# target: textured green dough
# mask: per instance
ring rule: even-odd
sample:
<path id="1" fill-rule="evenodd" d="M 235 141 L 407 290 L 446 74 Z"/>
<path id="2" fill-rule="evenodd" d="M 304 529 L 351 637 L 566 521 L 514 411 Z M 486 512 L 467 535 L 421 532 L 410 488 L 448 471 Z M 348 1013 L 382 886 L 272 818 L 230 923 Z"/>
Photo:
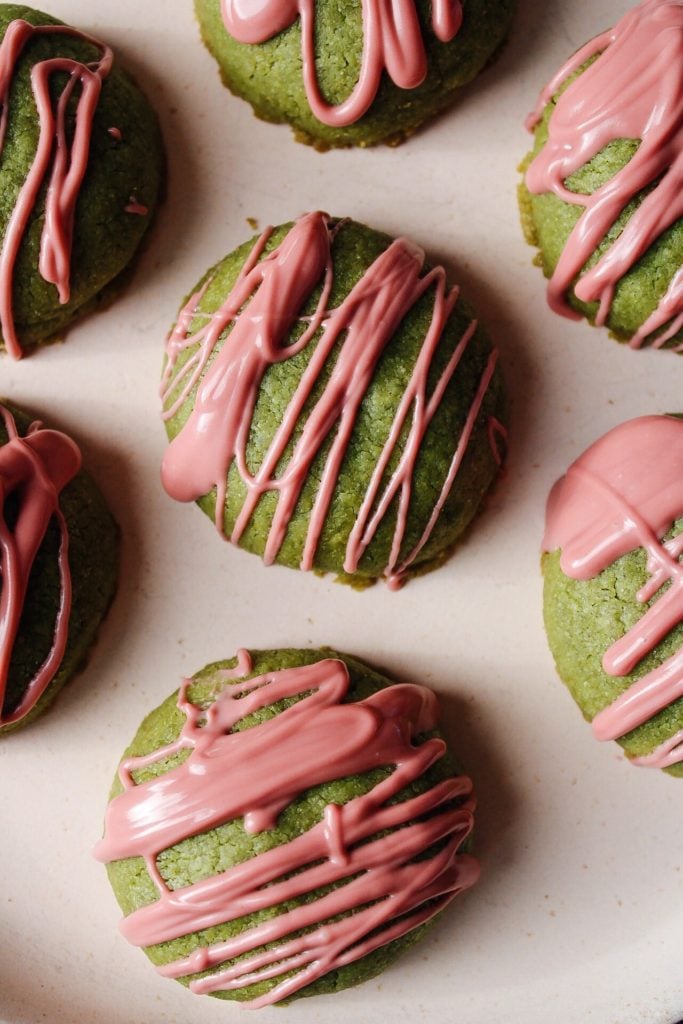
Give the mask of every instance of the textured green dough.
<path id="1" fill-rule="evenodd" d="M 329 782 L 308 790 L 279 815 L 276 827 L 255 835 L 247 833 L 240 818 L 182 842 L 160 854 L 157 861 L 161 876 L 174 890 L 195 883 L 299 836 L 322 820 L 327 803 L 343 804 L 366 792 L 389 774 L 389 768 L 380 768 L 362 775 Z M 392 682 L 354 658 L 329 650 L 287 650 L 251 652 L 253 669 L 246 678 L 286 668 L 311 664 L 329 657 L 343 660 L 348 669 L 351 683 L 346 701 L 359 701 Z M 348 966 L 332 971 L 299 992 L 294 998 L 342 990 L 376 976 L 425 933 L 428 923 Z M 244 931 L 257 920 L 271 919 L 296 904 L 287 904 L 145 949 L 153 964 L 166 964 L 207 944 L 218 942 Z M 106 867 L 116 897 L 125 916 L 157 899 L 158 892 L 141 857 L 114 861 Z M 176 739 L 186 719 L 176 706 L 177 692 L 144 719 L 133 741 L 122 758 L 145 755 Z M 226 685 L 240 685 L 221 677 L 220 671 L 236 666 L 235 659 L 209 665 L 194 676 L 188 695 L 192 703 L 207 706 Z M 460 772 L 448 751 L 422 777 L 396 797 L 397 801 L 422 792 Z M 281 978 L 234 991 L 212 993 L 218 998 L 245 1001 L 265 993 Z M 273 716 L 299 698 L 291 698 L 279 705 L 273 705 L 253 714 L 235 727 L 241 729 Z M 138 782 L 164 773 L 174 762 L 165 761 L 133 774 Z M 111 799 L 123 790 L 117 775 L 111 793 Z M 200 974 L 181 979 L 184 984 Z M 469 849 L 469 841 L 460 848 Z"/>
<path id="2" fill-rule="evenodd" d="M 99 491 L 88 474 L 81 470 L 60 494 L 60 505 L 69 531 L 69 561 L 72 583 L 72 604 L 67 644 L 62 662 L 54 678 L 34 708 L 18 723 L 0 726 L 0 734 L 8 733 L 29 723 L 47 708 L 63 685 L 81 668 L 114 595 L 118 571 L 118 529 Z M 61 591 L 58 561 L 60 530 L 53 517 L 34 562 L 18 635 L 13 651 L 3 709 L 9 715 L 18 706 L 28 684 L 51 650 Z M 34 418 L 9 407 L 13 413 L 19 432 L 23 435 Z M 9 523 L 17 513 L 11 495 L 4 510 Z M 0 418 L 0 445 L 6 443 L 8 435 Z"/>
<path id="3" fill-rule="evenodd" d="M 393 501 L 352 577 L 344 575 L 343 566 L 347 542 L 363 500 L 371 474 L 383 448 L 431 320 L 435 290 L 430 288 L 405 318 L 384 351 L 362 403 L 314 559 L 315 570 L 336 573 L 342 580 L 368 584 L 383 574 L 389 560 L 396 518 L 397 501 Z M 417 463 L 401 557 L 406 557 L 420 540 L 439 497 L 462 429 L 492 348 L 484 330 L 478 326 L 425 436 Z M 439 565 L 471 521 L 498 471 L 488 434 L 489 416 L 506 422 L 506 402 L 502 374 L 497 367 L 475 424 L 466 454 L 432 535 L 411 567 L 418 572 Z M 299 355 L 269 367 L 262 382 L 247 450 L 247 462 L 253 473 L 259 467 L 315 347 L 313 341 Z M 375 259 L 391 244 L 390 237 L 348 220 L 337 232 L 333 241 L 334 285 L 328 307 L 336 308 Z M 316 459 L 297 504 L 276 562 L 292 567 L 299 567 L 322 466 L 330 446 L 331 437 Z M 190 328 L 191 335 L 207 322 L 201 314 L 212 313 L 223 303 L 254 244 L 252 239 L 210 270 L 204 279 L 211 280 Z M 472 318 L 468 306 L 460 299 L 446 326 L 429 375 L 429 394 Z M 262 556 L 277 501 L 275 492 L 263 495 L 240 542 L 240 547 Z M 233 463 L 229 471 L 224 521 L 226 537 L 230 534 L 245 497 L 246 489 Z M 166 425 L 170 439 L 177 435 L 188 418 L 195 401 L 196 387 Z M 216 489 L 197 503 L 213 521 L 215 517 Z M 322 391 L 331 367 L 327 365 L 304 412 L 305 417 Z M 292 225 L 285 225 L 275 230 L 265 250 L 264 256 L 278 244 Z M 316 288 L 303 313 L 313 313 L 321 290 Z M 177 371 L 198 348 L 191 345 L 178 360 Z M 395 451 L 388 470 L 390 476 L 400 458 Z M 284 465 L 293 450 L 290 443 L 283 460 Z"/>
<path id="4" fill-rule="evenodd" d="M 637 602 L 636 595 L 649 578 L 646 568 L 646 554 L 642 548 L 623 556 L 593 579 L 579 581 L 567 577 L 560 567 L 560 552 L 556 551 L 543 557 L 544 585 L 544 615 L 547 634 L 558 672 L 588 721 L 610 704 L 635 681 L 654 669 L 683 647 L 683 624 L 676 627 L 636 668 L 632 674 L 622 677 L 609 676 L 602 668 L 602 659 L 606 650 L 641 618 L 651 605 Z M 618 741 L 629 756 L 642 756 L 650 753 L 667 739 L 683 728 L 683 697 L 653 718 Z M 673 776 L 683 777 L 683 763 L 665 770 Z M 683 519 L 676 522 L 672 536 L 683 530 Z"/>
<path id="5" fill-rule="evenodd" d="M 310 109 L 302 81 L 301 36 L 299 20 L 270 40 L 256 45 L 240 44 L 228 34 L 222 18 L 220 0 L 195 0 L 195 8 L 204 42 L 218 62 L 225 86 L 251 104 L 257 116 L 267 121 L 290 123 L 298 140 L 322 149 L 341 146 L 368 146 L 383 142 L 397 144 L 416 130 L 419 125 L 451 104 L 458 89 L 477 76 L 504 40 L 515 8 L 515 0 L 464 0 L 464 22 L 457 36 L 450 43 L 441 43 L 432 32 L 430 0 L 416 0 L 428 62 L 428 74 L 423 84 L 414 89 L 400 89 L 384 74 L 377 96 L 368 112 L 357 123 L 344 127 L 329 127 L 316 119 Z M 359 76 L 363 42 L 361 0 L 317 0 L 315 7 L 316 25 L 315 39 L 317 76 L 323 97 L 330 103 L 339 103 L 351 94 Z"/>
<path id="6" fill-rule="evenodd" d="M 24 349 L 63 334 L 72 321 L 115 293 L 122 283 L 118 280 L 131 260 L 151 222 L 159 198 L 164 162 L 161 138 L 156 115 L 135 83 L 118 67 L 115 54 L 113 72 L 105 79 L 94 120 L 88 167 L 76 207 L 71 266 L 71 298 L 61 306 L 56 287 L 43 279 L 38 268 L 41 234 L 44 220 L 45 186 L 41 192 L 26 231 L 15 268 L 13 293 L 15 328 Z M 7 225 L 35 156 L 39 135 L 39 121 L 30 81 L 31 69 L 36 62 L 60 55 L 87 62 L 97 60 L 98 48 L 68 35 L 48 35 L 31 38 L 20 57 L 10 91 L 7 135 L 0 159 L 0 239 L 4 237 Z M 22 5 L 0 4 L 0 37 L 11 21 L 21 18 L 34 24 L 62 24 L 57 19 Z M 124 212 L 132 196 L 150 211 L 144 216 Z M 75 105 L 80 91 L 76 90 L 70 106 L 69 131 L 73 131 Z M 123 136 L 119 143 L 107 131 L 115 126 Z M 52 77 L 57 84 L 66 80 L 65 75 Z M 53 84 L 53 98 L 62 91 Z"/>
<path id="7" fill-rule="evenodd" d="M 683 265 L 683 221 L 679 220 L 661 235 L 617 285 L 606 325 L 617 340 L 628 341 L 656 310 L 672 279 Z M 523 181 L 518 190 L 523 229 L 528 243 L 539 250 L 537 261 L 547 279 L 552 276 L 569 237 L 583 211 L 582 207 L 570 204 L 551 193 L 531 195 Z M 630 160 L 638 148 L 638 140 L 621 139 L 612 142 L 579 171 L 566 180 L 567 187 L 573 192 L 590 195 L 616 175 Z M 594 266 L 623 230 L 628 221 L 650 190 L 641 191 L 625 209 L 583 268 L 587 270 Z M 548 137 L 548 125 L 558 98 L 576 76 L 572 76 L 547 106 L 536 129 L 534 146 L 519 168 L 525 172 L 532 160 L 544 146 Z M 594 324 L 599 306 L 598 302 L 586 303 L 577 298 L 573 289 L 566 296 L 571 307 Z M 661 347 L 668 348 L 679 345 L 683 339 L 683 328 Z M 654 340 L 665 327 L 648 339 Z"/>

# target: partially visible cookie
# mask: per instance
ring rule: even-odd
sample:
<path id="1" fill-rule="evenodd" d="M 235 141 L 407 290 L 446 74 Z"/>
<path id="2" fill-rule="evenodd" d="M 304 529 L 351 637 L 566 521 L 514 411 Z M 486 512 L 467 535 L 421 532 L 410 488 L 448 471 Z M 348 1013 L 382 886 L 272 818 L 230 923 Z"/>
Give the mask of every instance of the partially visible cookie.
<path id="1" fill-rule="evenodd" d="M 197 501 L 224 537 L 270 562 L 336 574 L 345 581 L 364 586 L 382 577 L 393 587 L 442 562 L 470 523 L 499 470 L 505 446 L 506 398 L 496 350 L 442 267 L 429 267 L 424 252 L 407 238 L 392 239 L 361 224 L 315 212 L 254 238 L 211 269 L 184 306 L 168 342 L 162 392 L 166 427 L 171 442 L 161 473 L 166 491 L 178 501 Z"/>
<path id="2" fill-rule="evenodd" d="M 0 403 L 0 734 L 27 724 L 47 707 L 58 691 L 81 666 L 112 599 L 117 579 L 118 531 L 100 493 L 89 476 L 81 468 L 81 453 L 73 440 L 61 432 L 48 429 L 17 410 Z"/>
<path id="3" fill-rule="evenodd" d="M 303 996 L 338 991 L 375 976 L 424 933 L 425 927 L 454 897 L 475 883 L 480 869 L 468 850 L 474 807 L 471 780 L 457 772 L 437 728 L 438 709 L 435 695 L 421 685 L 395 684 L 353 658 L 331 650 L 250 651 L 203 669 L 145 719 L 119 766 L 96 857 L 107 862 L 110 881 L 124 914 L 123 935 L 145 950 L 161 975 L 178 979 L 196 993 L 244 1001 L 255 1007 Z"/>
<path id="4" fill-rule="evenodd" d="M 527 123 L 535 132 L 535 146 L 524 163 L 525 177 L 519 196 L 527 240 L 539 250 L 538 260 L 549 280 L 547 301 L 556 312 L 572 318 L 586 317 L 595 324 L 607 326 L 615 337 L 635 347 L 644 346 L 683 348 L 683 208 L 681 182 L 683 171 L 683 97 L 678 74 L 683 61 L 683 4 L 675 0 L 643 0 L 610 29 L 589 42 L 562 67 L 541 95 L 537 109 Z"/>
<path id="5" fill-rule="evenodd" d="M 164 161 L 158 123 L 151 106 L 134 82 L 117 66 L 110 46 L 41 12 L 19 4 L 0 4 L 0 101 L 4 115 L 0 127 L 0 344 L 16 359 L 33 346 L 62 335 L 71 322 L 116 292 L 121 274 L 129 264 L 151 222 L 158 202 Z"/>
<path id="6" fill-rule="evenodd" d="M 392 3 L 322 0 L 267 0 L 258 4 L 221 0 L 194 0 L 203 40 L 218 62 L 224 83 L 237 95 L 247 100 L 261 119 L 291 124 L 297 139 L 323 149 L 339 146 L 368 146 L 383 142 L 396 144 L 415 131 L 418 126 L 452 103 L 459 89 L 475 77 L 490 60 L 507 34 L 515 5 L 514 0 L 403 0 Z"/>
<path id="7" fill-rule="evenodd" d="M 619 740 L 632 764 L 661 768 L 683 778 L 683 484 L 683 420 L 672 416 L 650 416 L 629 421 L 610 431 L 579 458 L 550 493 L 544 542 L 544 616 L 549 641 L 559 673 L 600 740 Z"/>

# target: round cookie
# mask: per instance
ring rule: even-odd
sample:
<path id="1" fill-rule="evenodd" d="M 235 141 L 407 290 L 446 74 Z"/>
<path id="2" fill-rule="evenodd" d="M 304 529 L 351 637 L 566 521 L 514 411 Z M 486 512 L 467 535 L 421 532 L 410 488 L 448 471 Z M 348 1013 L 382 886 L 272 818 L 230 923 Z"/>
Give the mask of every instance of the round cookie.
<path id="1" fill-rule="evenodd" d="M 298 140 L 321 148 L 401 142 L 424 122 L 451 104 L 458 90 L 475 77 L 490 60 L 506 36 L 512 17 L 515 0 L 404 0 L 392 5 L 370 0 L 297 0 L 287 3 L 271 0 L 258 4 L 238 3 L 233 0 L 195 0 L 195 8 L 204 42 L 218 62 L 225 86 L 251 104 L 257 116 L 267 121 L 290 123 Z"/>
<path id="2" fill-rule="evenodd" d="M 474 809 L 471 780 L 458 774 L 438 730 L 435 694 L 420 685 L 396 685 L 355 659 L 327 650 L 239 651 L 238 657 L 206 667 L 145 719 L 121 763 L 95 857 L 107 863 L 111 884 L 125 917 L 120 929 L 132 943 L 143 947 L 161 975 L 179 979 L 194 992 L 263 1005 L 346 988 L 376 975 L 422 935 L 428 922 L 479 877 L 478 863 L 467 853 Z"/>
<path id="3" fill-rule="evenodd" d="M 89 476 L 80 469 L 81 457 L 77 445 L 62 432 L 44 428 L 20 411 L 0 404 L 0 735 L 29 723 L 50 704 L 58 691 L 82 666 L 113 596 L 117 578 L 118 530 L 100 494 Z"/>
<path id="4" fill-rule="evenodd" d="M 342 580 L 362 585 L 383 577 L 393 586 L 441 562 L 472 519 L 499 469 L 505 418 L 504 389 L 495 351 L 440 267 L 428 269 L 422 250 L 405 239 L 394 240 L 353 221 L 334 221 L 324 213 L 312 213 L 291 224 L 266 231 L 211 269 L 187 302 L 170 337 L 162 387 L 164 412 L 170 443 L 161 475 L 168 494 L 180 501 L 196 500 L 226 538 L 274 563 L 338 574 Z"/>
<path id="5" fill-rule="evenodd" d="M 683 4 L 674 0 L 645 0 L 628 12 L 614 28 L 591 40 L 563 66 L 543 92 L 527 126 L 535 130 L 535 146 L 523 164 L 525 178 L 519 193 L 526 239 L 539 250 L 538 261 L 549 280 L 547 301 L 557 313 L 608 327 L 614 336 L 636 348 L 644 344 L 680 349 L 683 342 L 683 228 L 680 180 L 683 167 L 683 99 L 677 77 L 683 58 Z"/>
<path id="6" fill-rule="evenodd" d="M 661 768 L 678 777 L 683 777 L 683 570 L 683 419 L 671 416 L 649 416 L 626 422 L 595 443 L 571 467 L 549 495 L 544 543 L 544 615 L 548 638 L 558 672 L 600 740 L 617 739 L 633 764 Z"/>
<path id="7" fill-rule="evenodd" d="M 7 118 L 0 127 L 0 343 L 16 359 L 35 345 L 63 335 L 70 323 L 113 295 L 122 286 L 122 275 L 142 241 L 158 203 L 164 160 L 156 115 L 134 82 L 116 66 L 111 49 L 104 43 L 24 5 L 0 4 L 0 98 Z"/>

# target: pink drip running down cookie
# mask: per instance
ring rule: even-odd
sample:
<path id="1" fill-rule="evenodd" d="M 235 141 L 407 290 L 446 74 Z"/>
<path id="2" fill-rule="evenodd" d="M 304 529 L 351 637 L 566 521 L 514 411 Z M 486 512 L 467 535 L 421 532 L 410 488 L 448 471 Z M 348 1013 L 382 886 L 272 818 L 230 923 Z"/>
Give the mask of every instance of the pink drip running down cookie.
<path id="1" fill-rule="evenodd" d="M 249 653 L 241 650 L 236 667 L 223 673 L 219 691 L 208 708 L 193 705 L 188 693 L 193 681 L 185 680 L 177 701 L 186 721 L 176 741 L 147 755 L 124 759 L 118 772 L 123 789 L 107 808 L 104 837 L 94 851 L 101 862 L 142 856 L 159 893 L 157 900 L 130 913 L 121 924 L 124 935 L 136 946 L 154 945 L 288 903 L 278 915 L 248 925 L 228 939 L 199 947 L 190 955 L 158 967 L 159 974 L 176 979 L 211 970 L 188 983 L 194 993 L 229 992 L 268 980 L 274 987 L 245 1005 L 258 1008 L 290 997 L 329 972 L 352 963 L 422 925 L 478 880 L 478 861 L 459 850 L 472 830 L 475 804 L 469 777 L 452 776 L 405 800 L 391 802 L 445 755 L 445 742 L 433 737 L 416 745 L 415 738 L 436 729 L 438 708 L 433 692 L 411 683 L 387 687 L 358 702 L 346 702 L 351 679 L 344 661 L 331 658 L 246 679 L 253 670 Z M 162 877 L 156 859 L 164 849 L 240 817 L 247 833 L 255 836 L 275 827 L 279 814 L 314 786 L 368 772 L 379 766 L 393 766 L 393 771 L 367 792 L 341 805 L 328 804 L 319 823 L 282 843 L 189 886 L 173 890 Z M 135 782 L 135 772 L 182 753 L 188 755 L 181 763 L 148 780 Z M 294 700 L 279 713 L 241 731 L 234 728 L 248 716 L 283 700 Z"/>
<path id="2" fill-rule="evenodd" d="M 312 570 L 317 548 L 360 408 L 382 354 L 407 313 L 431 289 L 434 293 L 432 319 L 381 455 L 373 469 L 346 548 L 344 572 L 354 573 L 393 502 L 399 502 L 392 546 L 384 576 L 391 588 L 399 587 L 430 537 L 452 489 L 496 369 L 498 354 L 492 351 L 481 376 L 459 437 L 453 438 L 452 459 L 440 494 L 418 543 L 402 555 L 415 469 L 425 435 L 478 326 L 470 320 L 433 390 L 428 395 L 428 377 L 443 331 L 458 299 L 458 289 L 448 290 L 442 266 L 424 273 L 425 252 L 406 239 L 398 239 L 379 255 L 336 309 L 327 308 L 334 281 L 330 249 L 334 230 L 327 215 L 316 211 L 299 219 L 268 258 L 260 260 L 272 229 L 267 229 L 257 242 L 225 302 L 196 333 L 188 333 L 206 288 L 191 296 L 167 342 L 167 361 L 162 383 L 164 418 L 171 419 L 196 386 L 195 405 L 180 433 L 172 441 L 163 462 L 162 481 L 169 495 L 179 501 L 193 501 L 217 488 L 215 526 L 223 534 L 228 471 L 234 463 L 248 492 L 229 539 L 238 544 L 262 496 L 270 491 L 279 496 L 263 556 L 267 565 L 275 562 L 307 478 L 326 441 L 333 436 L 311 513 L 300 568 Z M 319 332 L 320 338 L 259 469 L 253 473 L 248 469 L 246 449 L 261 383 L 269 367 L 299 355 Z M 298 340 L 287 343 L 305 302 L 322 282 L 318 305 Z M 297 424 L 320 378 L 335 350 L 337 355 L 323 392 L 309 412 L 295 441 Z M 496 446 L 505 427 L 489 422 L 489 441 L 496 463 L 501 459 Z M 396 452 L 401 454 L 388 482 L 386 473 Z M 280 470 L 281 459 L 293 445 L 285 470 Z M 221 348 L 216 346 L 228 327 L 231 332 Z"/>
<path id="3" fill-rule="evenodd" d="M 618 285 L 644 255 L 683 214 L 683 0 L 645 0 L 627 13 L 615 27 L 587 43 L 566 63 L 541 93 L 536 109 L 526 123 L 531 130 L 539 122 L 546 104 L 586 62 L 594 60 L 558 97 L 548 125 L 548 140 L 527 169 L 526 186 L 532 194 L 552 193 L 583 211 L 567 242 L 548 285 L 548 301 L 552 309 L 566 317 L 579 318 L 566 299 L 572 287 L 580 301 L 599 303 L 596 324 L 606 324 Z M 651 315 L 629 339 L 635 349 L 654 336 L 653 345 L 660 348 L 683 328 L 683 267 L 672 278 Z M 625 166 L 590 196 L 570 191 L 565 182 L 615 140 L 639 140 L 638 149 Z M 628 205 L 650 188 L 618 235 L 591 269 L 584 269 L 592 254 L 608 235 Z"/>
<path id="4" fill-rule="evenodd" d="M 663 541 L 675 521 L 683 516 L 683 421 L 674 417 L 650 416 L 629 421 L 611 431 L 592 446 L 571 467 L 554 488 L 549 497 L 543 550 L 547 552 L 561 549 L 561 568 L 572 580 L 592 579 L 621 557 L 642 547 L 646 551 L 649 580 L 636 597 L 643 605 L 658 597 L 639 620 L 604 653 L 602 667 L 607 674 L 619 678 L 630 674 L 683 619 L 683 566 L 679 560 L 683 549 L 683 534 Z M 683 697 L 683 648 L 625 688 L 623 694 L 593 718 L 592 728 L 598 740 L 619 739 Z M 683 762 L 683 731 L 678 731 L 647 756 L 631 758 L 633 764 L 664 768 Z"/>

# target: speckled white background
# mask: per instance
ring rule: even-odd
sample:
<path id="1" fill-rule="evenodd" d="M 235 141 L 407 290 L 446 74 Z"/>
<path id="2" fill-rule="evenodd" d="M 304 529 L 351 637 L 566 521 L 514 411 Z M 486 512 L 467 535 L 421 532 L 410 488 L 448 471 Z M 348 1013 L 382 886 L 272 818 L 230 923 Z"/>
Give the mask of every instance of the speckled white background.
<path id="1" fill-rule="evenodd" d="M 538 556 L 546 491 L 574 457 L 606 429 L 633 415 L 682 409 L 683 360 L 669 353 L 626 351 L 597 330 L 557 319 L 544 306 L 542 280 L 521 237 L 515 201 L 516 167 L 528 144 L 520 123 L 547 77 L 584 39 L 617 20 L 626 0 L 522 0 L 511 40 L 498 63 L 468 90 L 458 107 L 399 149 L 319 154 L 293 143 L 288 130 L 260 123 L 220 86 L 215 66 L 199 42 L 189 0 L 51 0 L 51 12 L 111 41 L 158 106 L 169 153 L 169 196 L 131 288 L 112 308 L 74 329 L 67 342 L 16 364 L 0 358 L 0 392 L 75 434 L 124 531 L 121 589 L 87 669 L 38 724 L 3 741 L 0 750 L 0 1017 L 8 1024 L 196 1024 L 239 1019 L 237 1006 L 195 997 L 162 978 L 117 933 L 118 912 L 102 867 L 91 859 L 113 770 L 139 719 L 176 686 L 180 676 L 246 646 L 333 645 L 373 660 L 403 678 L 427 681 L 442 695 L 448 730 L 476 781 L 480 797 L 478 848 L 483 866 L 482 883 L 454 905 L 424 942 L 379 979 L 350 992 L 260 1012 L 263 1021 L 466 1024 L 668 1024 L 683 1016 L 683 875 L 681 871 L 683 782 L 627 766 L 615 745 L 598 745 L 555 676 L 542 631 Z M 164 336 L 181 299 L 205 268 L 251 234 L 246 217 L 276 224 L 316 206 L 412 237 L 453 268 L 502 349 L 513 402 L 512 446 L 507 473 L 469 539 L 448 565 L 393 595 L 379 586 L 361 595 L 324 580 L 261 564 L 220 542 L 196 507 L 175 505 L 161 491 L 157 470 L 165 443 L 155 394 Z"/>

